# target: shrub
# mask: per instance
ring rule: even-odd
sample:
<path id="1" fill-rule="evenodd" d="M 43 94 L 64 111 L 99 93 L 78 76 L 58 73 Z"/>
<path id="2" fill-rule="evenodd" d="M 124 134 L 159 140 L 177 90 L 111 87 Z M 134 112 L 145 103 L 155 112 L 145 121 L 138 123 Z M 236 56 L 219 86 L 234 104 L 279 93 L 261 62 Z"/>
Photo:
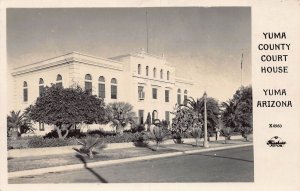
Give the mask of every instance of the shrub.
<path id="1" fill-rule="evenodd" d="M 63 146 L 76 145 L 77 143 L 75 139 L 76 138 L 68 138 L 64 139 L 52 138 L 34 137 L 28 141 L 28 148 L 34 148 L 51 147 L 58 147 Z"/>
<path id="2" fill-rule="evenodd" d="M 67 138 L 74 137 L 79 138 L 84 137 L 87 135 L 84 133 L 79 131 L 81 130 L 77 129 L 75 130 L 70 130 L 67 136 Z M 51 130 L 50 132 L 43 136 L 43 138 L 59 138 L 58 134 L 56 130 Z M 63 129 L 62 132 L 63 134 L 66 133 Z"/>
<path id="3" fill-rule="evenodd" d="M 90 159 L 93 159 L 94 154 L 99 154 L 99 151 L 106 147 L 106 146 L 103 141 L 98 137 L 96 137 L 88 135 L 86 138 L 80 141 L 76 139 L 76 140 L 82 147 L 80 149 L 74 148 L 73 149 L 78 152 L 82 154 L 86 154 Z"/>
<path id="4" fill-rule="evenodd" d="M 151 130 L 150 128 L 149 139 L 150 139 L 154 140 L 156 143 L 156 152 L 159 148 L 159 144 L 166 140 L 171 134 L 168 130 L 166 130 L 162 127 L 160 123 L 156 123 L 154 127 Z"/>
<path id="5" fill-rule="evenodd" d="M 105 142 L 108 143 L 118 143 L 131 142 L 135 142 L 141 139 L 139 138 L 144 134 L 141 132 L 138 132 L 134 133 L 124 133 L 121 135 L 122 134 L 118 134 L 111 136 L 106 136 L 104 139 Z"/>

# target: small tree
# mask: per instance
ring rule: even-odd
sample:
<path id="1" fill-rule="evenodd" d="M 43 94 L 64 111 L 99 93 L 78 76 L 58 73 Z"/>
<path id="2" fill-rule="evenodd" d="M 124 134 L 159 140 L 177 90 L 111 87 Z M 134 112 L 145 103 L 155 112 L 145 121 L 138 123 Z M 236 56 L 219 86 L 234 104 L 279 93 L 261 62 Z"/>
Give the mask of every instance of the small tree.
<path id="1" fill-rule="evenodd" d="M 196 111 L 188 107 L 184 106 L 179 106 L 175 108 L 176 110 L 172 113 L 176 115 L 175 116 L 172 121 L 172 132 L 175 136 L 176 141 L 177 143 L 181 143 L 182 135 L 183 133 L 191 131 L 192 128 L 196 128 L 197 127 L 201 128 L 202 126 L 202 115 Z"/>
<path id="2" fill-rule="evenodd" d="M 107 105 L 106 111 L 108 118 L 109 121 L 112 122 L 112 126 L 116 128 L 116 132 L 119 134 L 123 134 L 124 128 L 126 125 L 135 123 L 136 115 L 134 111 L 133 113 L 133 107 L 131 104 L 123 102 L 114 102 Z"/>
<path id="3" fill-rule="evenodd" d="M 162 127 L 160 122 L 157 118 L 155 123 L 155 126 L 154 127 L 150 129 L 150 134 L 149 139 L 151 139 L 155 141 L 156 143 L 156 151 L 160 150 L 159 149 L 159 145 L 164 141 L 170 136 L 170 132 Z"/>
<path id="4" fill-rule="evenodd" d="M 55 85 L 50 86 L 52 87 L 46 87 L 44 93 L 39 97 L 37 99 L 34 105 L 30 105 L 27 109 L 28 116 L 34 121 L 44 123 L 50 125 L 54 125 L 60 139 L 64 139 L 68 134 L 71 127 L 83 123 L 89 124 L 96 123 L 102 123 L 104 120 L 104 104 L 103 100 L 96 97 L 92 95 L 88 92 L 83 90 L 78 86 L 71 88 L 65 88 Z M 65 132 L 64 136 L 62 133 L 63 129 Z"/>
<path id="5" fill-rule="evenodd" d="M 195 138 L 196 142 L 196 146 L 198 146 L 198 139 L 200 139 L 201 138 L 202 130 L 200 127 L 194 127 L 193 129 L 192 127 L 191 135 Z"/>
<path id="6" fill-rule="evenodd" d="M 11 110 L 10 115 L 7 116 L 7 135 L 13 137 L 11 138 L 16 139 L 22 134 L 24 134 L 30 132 L 34 132 L 35 128 L 32 127 L 32 124 L 28 118 L 28 117 L 26 114 L 26 113 L 21 114 L 21 111 L 16 111 L 18 112 L 12 111 Z"/>
<path id="7" fill-rule="evenodd" d="M 90 159 L 93 159 L 95 154 L 99 154 L 99 151 L 106 147 L 106 145 L 103 140 L 102 142 L 99 137 L 95 137 L 88 135 L 84 140 L 80 141 L 76 139 L 76 140 L 82 147 L 80 149 L 74 148 L 73 149 L 78 152 L 82 154 L 86 154 Z"/>
<path id="8" fill-rule="evenodd" d="M 223 128 L 222 128 L 220 132 L 223 137 L 224 135 L 225 141 L 225 145 L 227 142 L 227 140 L 230 140 L 231 134 L 233 131 L 230 127 L 225 127 Z"/>
<path id="9" fill-rule="evenodd" d="M 206 99 L 207 117 L 207 122 L 208 130 L 209 132 L 213 132 L 216 126 L 218 126 L 219 121 L 218 117 L 220 113 L 220 111 L 217 100 L 211 97 L 209 97 Z M 196 100 L 191 97 L 188 99 L 187 100 L 187 106 L 191 109 L 199 113 L 203 116 L 204 116 L 204 99 L 203 97 L 196 99 Z"/>

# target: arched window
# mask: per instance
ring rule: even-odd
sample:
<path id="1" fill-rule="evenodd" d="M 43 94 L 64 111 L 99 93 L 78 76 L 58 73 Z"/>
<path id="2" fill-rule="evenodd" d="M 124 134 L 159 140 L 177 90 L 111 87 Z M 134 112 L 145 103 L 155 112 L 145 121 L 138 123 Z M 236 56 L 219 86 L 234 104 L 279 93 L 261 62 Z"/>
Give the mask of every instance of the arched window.
<path id="1" fill-rule="evenodd" d="M 179 106 L 181 103 L 181 89 L 178 89 L 177 94 L 177 102 Z"/>
<path id="2" fill-rule="evenodd" d="M 154 124 L 156 119 L 158 119 L 158 114 L 157 110 L 153 110 L 152 115 L 152 123 Z"/>
<path id="3" fill-rule="evenodd" d="M 141 64 L 138 64 L 138 73 L 140 76 L 141 72 Z"/>
<path id="4" fill-rule="evenodd" d="M 149 68 L 150 67 L 146 66 L 146 76 L 149 76 Z"/>
<path id="5" fill-rule="evenodd" d="M 111 81 L 111 99 L 117 99 L 117 80 L 114 78 L 112 78 Z"/>
<path id="6" fill-rule="evenodd" d="M 160 78 L 163 79 L 163 70 L 161 68 L 160 73 Z"/>
<path id="7" fill-rule="evenodd" d="M 24 81 L 23 84 L 23 101 L 26 102 L 28 101 L 28 86 L 26 81 Z"/>
<path id="8" fill-rule="evenodd" d="M 184 90 L 184 105 L 187 105 L 187 90 Z"/>
<path id="9" fill-rule="evenodd" d="M 171 72 L 167 71 L 167 80 L 170 80 L 170 73 Z"/>
<path id="10" fill-rule="evenodd" d="M 59 74 L 58 73 L 56 80 L 56 85 L 57 85 L 61 87 L 62 87 L 62 76 Z"/>
<path id="11" fill-rule="evenodd" d="M 41 96 L 43 94 L 44 90 L 44 81 L 41 77 L 39 80 L 39 96 Z"/>
<path id="12" fill-rule="evenodd" d="M 156 68 L 154 68 L 153 71 L 153 77 L 156 78 Z"/>
<path id="13" fill-rule="evenodd" d="M 105 98 L 105 78 L 102 76 L 100 76 L 98 80 L 98 96 L 101 98 Z"/>
<path id="14" fill-rule="evenodd" d="M 85 77 L 85 84 L 84 88 L 85 86 L 85 91 L 88 91 L 91 95 L 92 93 L 92 76 L 90 74 L 86 74 Z"/>

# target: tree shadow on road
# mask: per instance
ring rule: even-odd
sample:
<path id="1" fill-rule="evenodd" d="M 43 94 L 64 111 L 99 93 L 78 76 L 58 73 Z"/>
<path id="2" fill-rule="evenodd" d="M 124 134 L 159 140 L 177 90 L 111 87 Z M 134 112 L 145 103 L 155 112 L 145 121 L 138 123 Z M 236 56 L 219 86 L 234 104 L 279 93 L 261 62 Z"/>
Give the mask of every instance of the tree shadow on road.
<path id="1" fill-rule="evenodd" d="M 84 165 L 85 169 L 86 169 L 92 173 L 93 175 L 97 177 L 97 179 L 103 183 L 108 183 L 108 181 L 101 176 L 91 168 L 90 169 L 87 165 L 87 163 L 85 159 L 82 155 L 75 155 Z"/>

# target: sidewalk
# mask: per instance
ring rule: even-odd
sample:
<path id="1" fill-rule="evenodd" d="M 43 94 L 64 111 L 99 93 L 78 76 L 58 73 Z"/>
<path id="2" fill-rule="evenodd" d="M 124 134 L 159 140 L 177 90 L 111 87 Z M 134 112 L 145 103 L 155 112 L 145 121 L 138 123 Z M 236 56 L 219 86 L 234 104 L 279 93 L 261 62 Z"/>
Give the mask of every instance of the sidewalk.
<path id="1" fill-rule="evenodd" d="M 234 148 L 248 146 L 252 145 L 252 142 L 246 142 L 242 139 L 237 139 L 237 137 L 226 144 L 222 141 L 214 141 L 210 142 L 210 148 L 197 147 L 193 146 L 194 140 L 192 139 L 187 140 L 182 144 L 167 143 L 162 145 L 161 146 L 159 151 L 155 151 L 151 145 L 149 148 L 145 147 L 135 147 L 131 142 L 131 146 L 128 144 L 118 145 L 120 148 L 109 148 L 103 151 L 92 160 L 85 158 L 83 164 L 82 156 L 77 154 L 74 150 L 70 153 L 55 154 L 49 155 L 30 156 L 13 158 L 8 158 L 8 177 L 10 178 L 42 174 L 52 172 L 56 172 L 79 169 L 87 167 L 104 166 L 123 163 L 160 158 L 176 156 L 193 153 Z M 203 146 L 203 141 L 198 144 Z M 125 145 L 128 148 L 124 149 Z"/>

